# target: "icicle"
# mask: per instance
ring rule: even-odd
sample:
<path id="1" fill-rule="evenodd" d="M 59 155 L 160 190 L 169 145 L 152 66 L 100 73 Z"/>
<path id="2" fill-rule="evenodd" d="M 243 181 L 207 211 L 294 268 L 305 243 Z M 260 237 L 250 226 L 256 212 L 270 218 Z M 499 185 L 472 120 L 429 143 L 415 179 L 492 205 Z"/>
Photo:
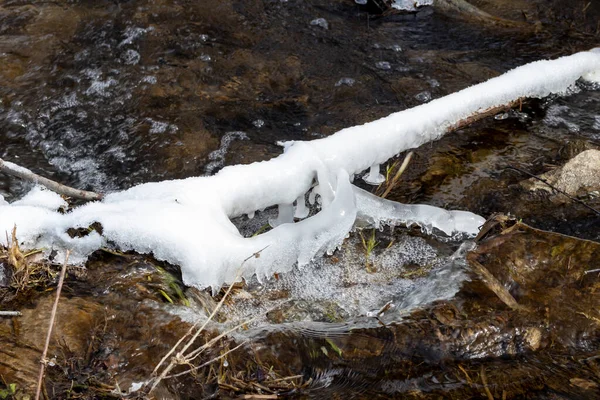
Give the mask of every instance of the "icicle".
<path id="1" fill-rule="evenodd" d="M 253 219 L 255 215 L 255 211 L 253 211 L 247 214 L 248 219 Z"/>
<path id="2" fill-rule="evenodd" d="M 479 231 L 479 227 L 485 222 L 484 218 L 467 211 L 447 210 L 427 205 L 409 204 L 403 204 L 378 197 L 357 187 L 353 186 L 358 212 L 358 219 L 361 224 L 378 228 L 383 224 L 396 225 L 403 224 L 409 226 L 415 224 L 428 234 L 432 233 L 434 228 L 450 236 L 457 234 L 466 234 L 474 237 Z"/>
<path id="3" fill-rule="evenodd" d="M 378 185 L 384 182 L 385 182 L 385 177 L 381 174 L 380 173 L 380 164 L 376 164 L 372 166 L 371 165 L 369 173 L 363 176 L 363 180 L 367 183 L 373 185 Z"/>
<path id="4" fill-rule="evenodd" d="M 301 195 L 296 201 L 296 207 L 294 215 L 295 219 L 296 218 L 302 219 L 307 217 L 309 214 L 309 210 L 306 206 L 305 196 Z"/>
<path id="5" fill-rule="evenodd" d="M 269 223 L 273 228 L 286 223 L 293 223 L 293 218 L 294 210 L 292 204 L 278 204 L 278 215 L 276 219 L 269 219 Z"/>

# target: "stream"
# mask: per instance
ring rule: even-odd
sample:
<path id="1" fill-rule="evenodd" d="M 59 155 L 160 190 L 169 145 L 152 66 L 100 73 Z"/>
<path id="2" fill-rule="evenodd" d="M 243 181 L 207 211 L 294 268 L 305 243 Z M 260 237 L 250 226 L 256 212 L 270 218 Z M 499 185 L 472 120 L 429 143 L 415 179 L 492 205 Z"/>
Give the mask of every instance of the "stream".
<path id="1" fill-rule="evenodd" d="M 5 0 L 0 3 L 0 157 L 65 184 L 102 193 L 124 190 L 140 183 L 214 174 L 225 166 L 267 160 L 282 153 L 279 141 L 316 139 L 439 98 L 532 61 L 570 54 L 600 46 L 600 2 L 471 0 L 480 12 L 465 11 L 462 1 L 439 1 L 411 12 L 394 12 L 381 1 L 328 0 L 216 0 L 46 1 Z M 243 323 L 209 355 L 214 358 L 241 342 L 248 344 L 195 375 L 169 381 L 153 392 L 156 398 L 213 398 L 384 399 L 405 398 L 600 399 L 600 283 L 596 271 L 600 266 L 600 214 L 574 201 L 528 189 L 524 181 L 560 166 L 584 150 L 600 149 L 600 89 L 581 82 L 568 96 L 524 101 L 521 106 L 477 122 L 415 150 L 411 163 L 387 198 L 395 201 L 470 211 L 495 221 L 489 232 L 476 239 L 423 233 L 416 227 L 354 230 L 337 252 L 269 280 L 250 279 L 233 288 L 202 340 Z M 204 322 L 225 294 L 182 285 L 179 268 L 140 254 L 96 251 L 85 266 L 68 270 L 46 382 L 48 398 L 134 398 L 158 361 L 192 323 Z M 17 290 L 10 285 L 9 258 L 0 252 L 0 308 L 21 310 L 23 317 L 0 319 L 0 398 L 25 398 L 36 382 L 39 356 L 48 324 L 38 317 L 49 313 L 56 273 L 35 271 L 41 282 Z M 277 210 L 269 209 L 232 220 L 246 238 L 264 231 Z M 522 307 L 514 308 L 500 300 L 471 266 L 483 265 Z M 33 185 L 0 173 L 0 193 L 8 202 L 19 198 Z M 591 208 L 600 209 L 598 191 L 580 196 Z M 394 169 L 407 154 L 400 154 L 387 165 Z M 356 183 L 372 193 L 378 188 Z"/>

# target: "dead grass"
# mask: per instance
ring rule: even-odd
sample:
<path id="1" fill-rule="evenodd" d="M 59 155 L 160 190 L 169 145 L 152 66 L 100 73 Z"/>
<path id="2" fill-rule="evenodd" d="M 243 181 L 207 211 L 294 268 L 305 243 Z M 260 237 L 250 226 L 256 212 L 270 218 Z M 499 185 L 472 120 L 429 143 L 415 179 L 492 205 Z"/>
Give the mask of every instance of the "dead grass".
<path id="1" fill-rule="evenodd" d="M 17 227 L 15 226 L 12 231 L 10 237 L 6 233 L 6 245 L 0 245 L 0 261 L 10 267 L 10 288 L 14 289 L 17 293 L 33 287 L 44 286 L 48 283 L 54 280 L 54 276 L 50 264 L 39 259 L 34 256 L 41 254 L 41 250 L 37 249 L 24 253 L 20 247 L 17 238 Z"/>

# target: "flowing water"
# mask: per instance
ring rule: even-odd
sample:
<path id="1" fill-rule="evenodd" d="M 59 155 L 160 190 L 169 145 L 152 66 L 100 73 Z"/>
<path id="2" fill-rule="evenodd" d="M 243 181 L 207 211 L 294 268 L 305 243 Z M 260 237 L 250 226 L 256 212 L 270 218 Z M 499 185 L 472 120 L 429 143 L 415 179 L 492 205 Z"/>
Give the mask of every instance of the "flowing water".
<path id="1" fill-rule="evenodd" d="M 497 18 L 485 20 L 425 6 L 416 13 L 376 15 L 372 1 L 363 7 L 350 0 L 322 2 L 294 0 L 209 0 L 198 2 L 167 0 L 142 1 L 46 2 L 6 0 L 0 6 L 0 157 L 72 186 L 102 192 L 125 189 L 139 183 L 216 173 L 224 165 L 265 160 L 282 153 L 277 141 L 315 139 L 451 93 L 537 59 L 555 57 L 598 46 L 599 4 L 592 3 L 585 8 L 557 0 L 544 9 L 541 1 L 472 1 Z M 400 229 L 352 234 L 342 250 L 306 268 L 264 282 L 250 281 L 245 289 L 235 293 L 219 320 L 227 327 L 259 314 L 250 334 L 267 341 L 279 334 L 305 342 L 298 348 L 313 348 L 312 338 L 341 337 L 358 328 L 382 344 L 381 361 L 390 375 L 382 379 L 383 367 L 375 369 L 341 366 L 327 358 L 298 356 L 312 385 L 305 395 L 316 399 L 339 393 L 368 393 L 374 382 L 389 398 L 415 392 L 449 393 L 465 383 L 436 370 L 427 372 L 400 378 L 402 347 L 376 333 L 378 326 L 400 320 L 417 307 L 454 298 L 467 276 L 462 242 L 426 236 L 415 230 Z M 517 184 L 529 177 L 508 168 L 512 165 L 535 175 L 561 164 L 579 151 L 600 145 L 600 91 L 582 87 L 567 97 L 526 102 L 522 109 L 496 115 L 417 150 L 410 167 L 388 198 L 399 201 L 425 203 L 452 209 L 466 209 L 487 216 L 498 212 L 511 213 L 534 226 L 587 239 L 600 240 L 599 216 L 574 203 L 554 203 L 522 190 Z M 0 194 L 10 201 L 29 190 L 29 184 L 1 175 Z M 258 232 L 274 211 L 266 210 L 251 220 L 243 218 L 234 221 L 247 236 Z M 178 308 L 173 312 L 191 321 L 199 317 L 194 312 Z M 372 235 L 377 244 L 371 253 L 364 242 Z M 542 371 L 549 362 L 541 357 L 533 363 Z M 504 354 L 483 351 L 484 357 Z"/>

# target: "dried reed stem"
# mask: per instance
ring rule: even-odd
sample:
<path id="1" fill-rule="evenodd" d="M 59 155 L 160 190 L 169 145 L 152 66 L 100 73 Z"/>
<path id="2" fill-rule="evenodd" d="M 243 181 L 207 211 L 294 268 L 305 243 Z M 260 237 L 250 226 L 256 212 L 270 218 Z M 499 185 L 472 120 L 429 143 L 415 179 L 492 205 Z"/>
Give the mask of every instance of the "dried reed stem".
<path id="1" fill-rule="evenodd" d="M 59 300 L 62 289 L 63 284 L 66 271 L 66 268 L 70 253 L 70 251 L 67 251 L 63 265 L 61 270 L 54 303 L 51 314 L 50 322 L 48 330 L 45 344 L 40 362 L 40 370 L 38 379 L 38 383 L 36 393 L 35 400 L 39 400 L 42 388 L 43 380 L 45 371 L 45 367 L 47 363 L 47 354 L 50 342 L 55 321 L 56 314 Z"/>

